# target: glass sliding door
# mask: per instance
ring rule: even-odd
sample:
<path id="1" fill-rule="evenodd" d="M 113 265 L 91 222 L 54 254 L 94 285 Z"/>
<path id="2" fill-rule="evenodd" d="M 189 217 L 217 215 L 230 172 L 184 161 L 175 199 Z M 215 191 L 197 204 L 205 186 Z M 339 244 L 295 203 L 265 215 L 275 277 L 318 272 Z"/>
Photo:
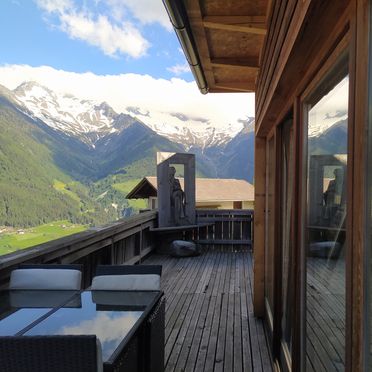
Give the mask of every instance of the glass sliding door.
<path id="1" fill-rule="evenodd" d="M 265 297 L 266 311 L 271 330 L 273 329 L 274 294 L 274 235 L 275 231 L 274 227 L 275 219 L 275 144 L 275 137 L 274 135 L 267 141 L 267 161 L 266 184 L 266 193 L 267 197 L 266 202 L 266 228 L 265 251 Z"/>
<path id="2" fill-rule="evenodd" d="M 307 134 L 305 140 L 307 147 L 307 188 L 305 238 L 306 273 L 305 304 L 306 371 L 343 371 L 345 367 L 345 310 L 346 277 L 345 273 L 347 193 L 346 188 L 348 158 L 347 154 L 348 134 L 348 109 L 349 81 L 347 73 L 347 60 L 346 55 L 320 82 L 315 90 L 305 102 L 305 120 L 307 124 Z"/>
<path id="3" fill-rule="evenodd" d="M 281 339 L 285 346 L 287 354 L 291 355 L 292 343 L 292 328 L 294 283 L 293 246 L 291 236 L 291 224 L 292 206 L 294 199 L 293 193 L 294 161 L 294 146 L 293 123 L 291 119 L 282 124 L 281 159 L 281 249 L 281 281 L 282 285 L 281 298 Z"/>

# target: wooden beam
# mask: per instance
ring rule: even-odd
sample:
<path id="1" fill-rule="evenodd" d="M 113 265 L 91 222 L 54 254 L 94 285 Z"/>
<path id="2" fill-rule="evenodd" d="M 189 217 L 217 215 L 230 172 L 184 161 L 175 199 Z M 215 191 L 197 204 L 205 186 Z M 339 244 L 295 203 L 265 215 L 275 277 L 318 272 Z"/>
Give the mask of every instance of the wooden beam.
<path id="1" fill-rule="evenodd" d="M 254 92 L 254 83 L 248 83 L 250 82 L 245 83 L 235 82 L 228 83 L 230 82 L 225 82 L 221 83 L 216 84 L 212 87 L 210 89 L 211 92 L 225 91 L 246 92 Z"/>
<path id="2" fill-rule="evenodd" d="M 254 34 L 265 35 L 266 33 L 266 23 L 261 19 L 265 17 L 260 17 L 259 22 L 255 17 L 239 16 L 205 16 L 203 19 L 203 26 L 207 28 L 238 32 L 250 33 Z"/>
<path id="3" fill-rule="evenodd" d="M 253 249 L 254 259 L 254 288 L 253 295 L 254 315 L 257 317 L 263 317 L 265 312 L 265 302 L 264 298 L 265 286 L 265 228 L 266 184 L 266 139 L 257 137 L 255 139 L 255 175 L 254 179 L 255 195 L 254 218 L 254 245 Z"/>
<path id="4" fill-rule="evenodd" d="M 257 56 L 249 56 L 247 57 L 242 57 L 244 58 L 239 57 L 231 58 L 215 58 L 211 59 L 211 63 L 223 64 L 230 65 L 238 65 L 243 67 L 246 66 L 257 68 L 259 67 L 259 61 Z"/>
<path id="5" fill-rule="evenodd" d="M 212 67 L 222 68 L 233 69 L 249 69 L 249 70 L 258 72 L 258 66 L 253 66 L 248 63 L 243 63 L 236 61 L 232 59 L 231 61 L 220 61 L 213 59 L 212 58 L 211 63 Z"/>
<path id="6" fill-rule="evenodd" d="M 206 31 L 203 25 L 202 11 L 201 10 L 199 0 L 189 0 L 187 8 L 190 25 L 192 29 L 198 52 L 201 59 L 202 64 L 202 68 L 209 87 L 215 83 L 213 69 L 210 63 L 210 53 L 207 41 Z"/>
<path id="7" fill-rule="evenodd" d="M 211 22 L 214 23 L 227 24 L 231 25 L 234 24 L 238 25 L 251 24 L 259 24 L 263 26 L 265 26 L 266 22 L 266 17 L 264 16 L 205 16 L 204 18 L 203 16 L 203 21 Z"/>

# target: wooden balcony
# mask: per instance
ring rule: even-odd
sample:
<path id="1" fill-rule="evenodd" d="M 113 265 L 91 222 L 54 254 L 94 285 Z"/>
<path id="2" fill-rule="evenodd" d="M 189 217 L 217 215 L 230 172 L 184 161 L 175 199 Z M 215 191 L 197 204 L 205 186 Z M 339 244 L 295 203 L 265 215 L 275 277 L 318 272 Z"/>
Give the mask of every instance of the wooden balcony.
<path id="1" fill-rule="evenodd" d="M 194 230 L 192 238 L 202 243 L 202 255 L 195 257 L 182 259 L 156 254 L 154 237 L 150 230 L 157 225 L 157 211 L 146 212 L 123 220 L 108 226 L 91 230 L 8 255 L 0 256 L 0 286 L 7 287 L 9 273 L 21 263 L 79 263 L 84 265 L 83 275 L 85 286 L 89 285 L 97 264 L 159 264 L 163 266 L 162 286 L 166 296 L 166 338 L 165 351 L 166 371 L 271 371 L 271 360 L 262 320 L 254 318 L 252 299 L 253 281 L 251 247 L 253 211 L 222 211 L 204 210 L 198 212 L 200 221 L 209 223 L 207 227 Z"/>
<path id="2" fill-rule="evenodd" d="M 205 246 L 201 256 L 189 258 L 175 258 L 155 254 L 146 259 L 143 264 L 159 264 L 163 265 L 162 286 L 166 296 L 166 318 L 165 371 L 261 371 L 268 372 L 272 370 L 269 351 L 262 321 L 254 317 L 253 312 L 252 294 L 253 286 L 251 249 L 247 246 L 219 246 Z"/>

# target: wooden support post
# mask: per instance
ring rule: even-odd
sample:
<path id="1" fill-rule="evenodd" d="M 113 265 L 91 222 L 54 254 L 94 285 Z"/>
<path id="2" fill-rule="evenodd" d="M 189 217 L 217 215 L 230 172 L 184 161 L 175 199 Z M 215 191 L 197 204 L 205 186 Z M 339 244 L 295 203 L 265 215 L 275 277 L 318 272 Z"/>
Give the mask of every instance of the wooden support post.
<path id="1" fill-rule="evenodd" d="M 255 240 L 253 249 L 254 265 L 254 312 L 255 316 L 260 317 L 264 316 L 264 282 L 265 245 L 265 203 L 266 161 L 266 138 L 255 137 L 255 176 L 254 180 L 255 192 L 254 221 L 254 234 Z"/>

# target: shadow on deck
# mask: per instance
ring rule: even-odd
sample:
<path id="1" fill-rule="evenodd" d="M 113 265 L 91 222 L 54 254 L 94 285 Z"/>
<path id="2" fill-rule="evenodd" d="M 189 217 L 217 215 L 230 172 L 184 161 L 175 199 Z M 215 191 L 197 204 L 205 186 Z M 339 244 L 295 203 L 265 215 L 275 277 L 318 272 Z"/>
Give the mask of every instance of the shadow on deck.
<path id="1" fill-rule="evenodd" d="M 236 253 L 231 246 L 227 248 L 205 248 L 202 255 L 198 257 L 180 259 L 156 254 L 150 256 L 143 264 L 159 264 L 163 265 L 162 286 L 166 296 L 165 365 L 165 371 L 262 371 L 267 372 L 272 371 L 270 356 L 262 321 L 254 317 L 252 293 L 253 289 L 252 259 L 250 251 L 239 247 Z"/>

